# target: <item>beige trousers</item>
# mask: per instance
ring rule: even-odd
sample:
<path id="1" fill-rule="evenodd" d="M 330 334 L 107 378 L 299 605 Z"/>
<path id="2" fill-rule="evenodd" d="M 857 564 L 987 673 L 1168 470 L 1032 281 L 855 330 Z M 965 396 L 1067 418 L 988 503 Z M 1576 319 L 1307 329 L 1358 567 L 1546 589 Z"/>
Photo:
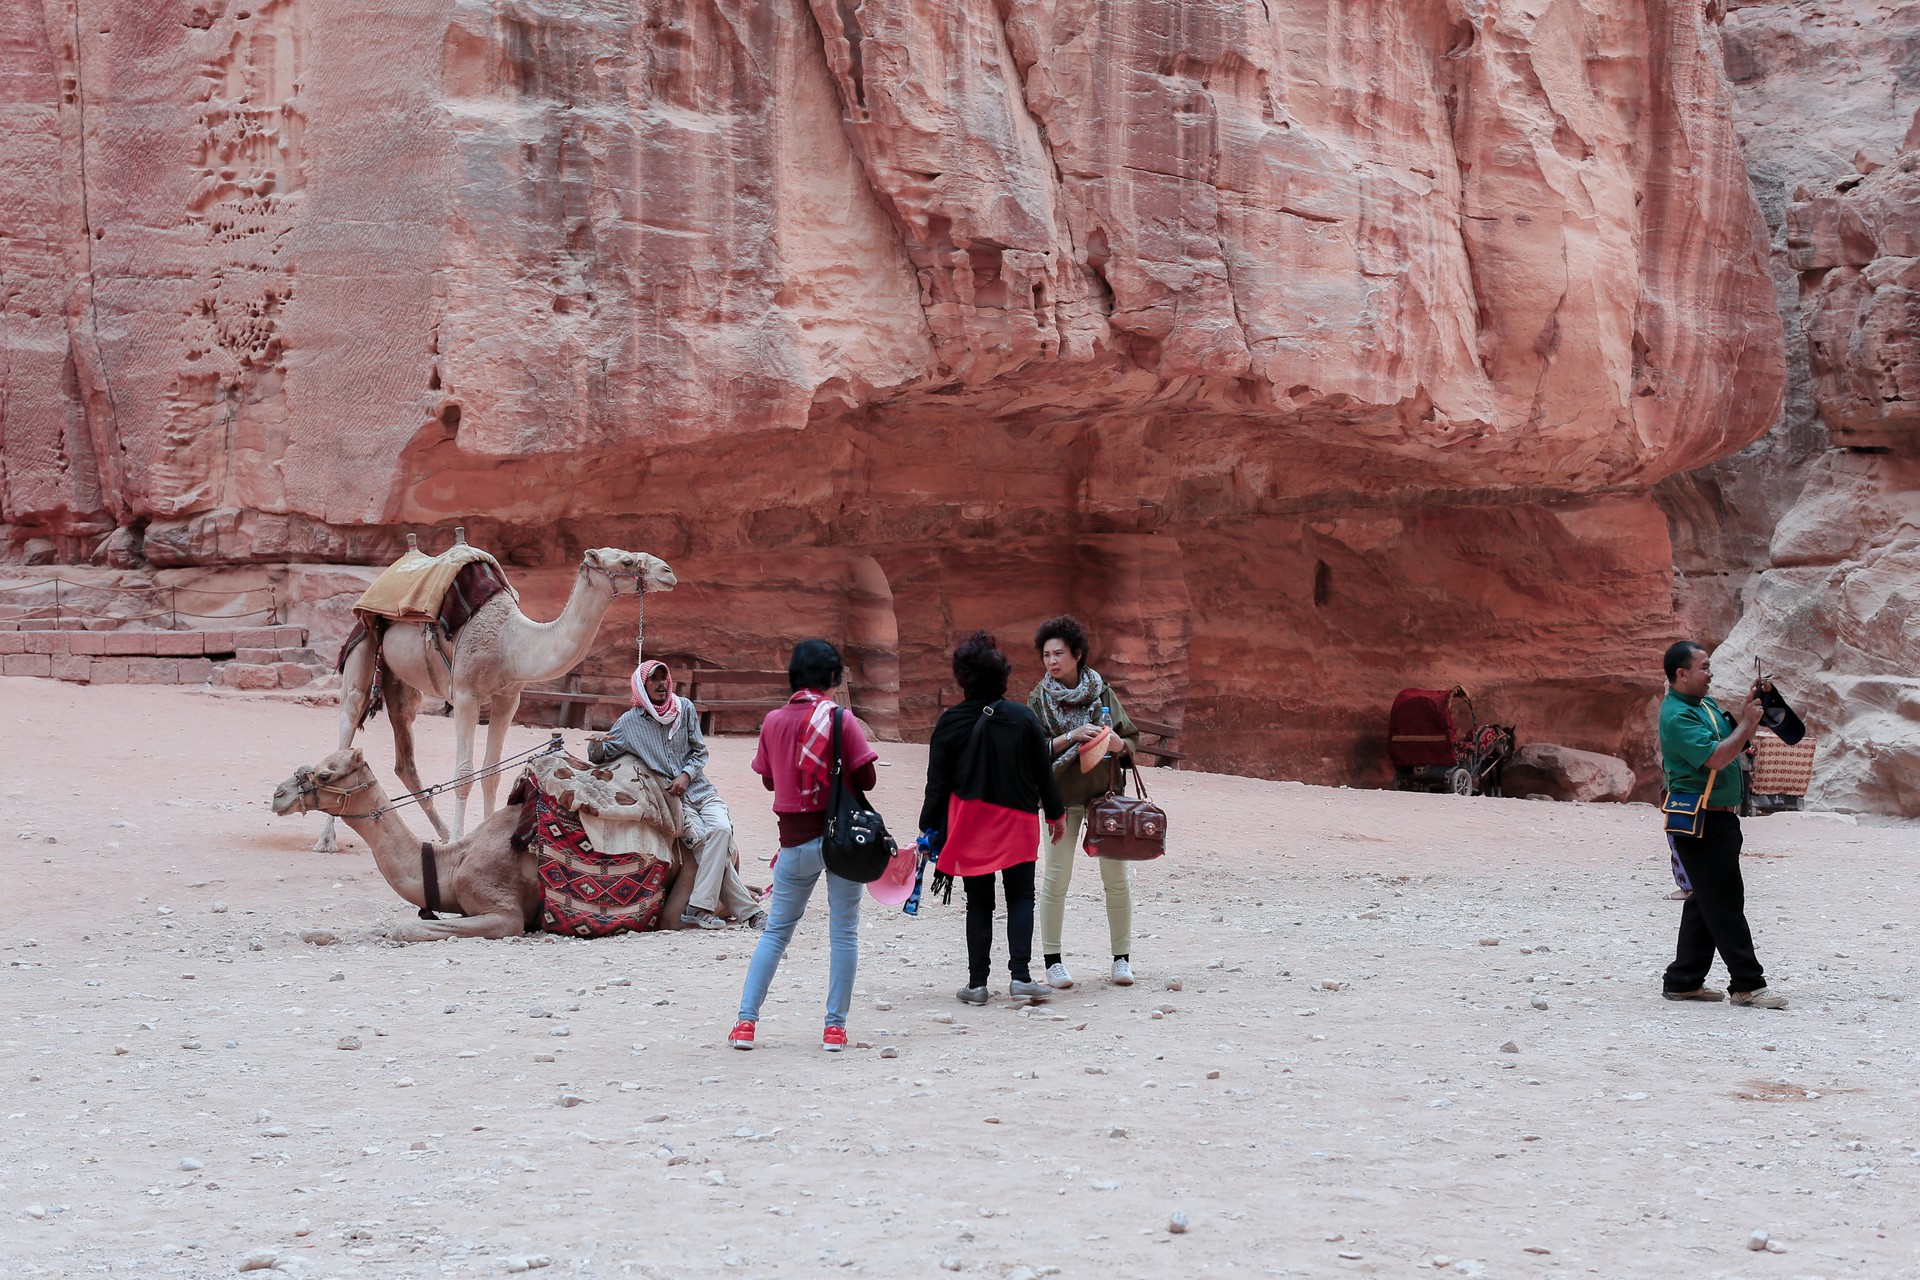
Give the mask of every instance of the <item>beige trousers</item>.
<path id="1" fill-rule="evenodd" d="M 687 910 L 699 910 L 730 915 L 737 921 L 744 921 L 758 909 L 732 858 L 733 827 L 727 805 L 714 793 L 697 805 L 683 801 L 683 848 L 694 859 L 694 884 Z"/>
<path id="2" fill-rule="evenodd" d="M 1066 899 L 1075 864 L 1084 858 L 1077 848 L 1087 815 L 1083 805 L 1066 809 L 1064 837 L 1058 842 L 1049 842 L 1042 831 L 1043 880 L 1038 894 L 1042 955 L 1063 954 L 1062 942 Z M 1130 955 L 1132 910 L 1130 866 L 1127 862 L 1108 858 L 1090 859 L 1098 864 L 1103 885 L 1111 955 Z"/>

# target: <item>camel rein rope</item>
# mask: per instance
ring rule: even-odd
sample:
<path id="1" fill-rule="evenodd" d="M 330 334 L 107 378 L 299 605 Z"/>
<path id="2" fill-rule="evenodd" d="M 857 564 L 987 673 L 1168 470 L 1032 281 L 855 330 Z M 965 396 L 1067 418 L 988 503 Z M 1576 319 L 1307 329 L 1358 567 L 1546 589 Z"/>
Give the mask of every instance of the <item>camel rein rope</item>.
<path id="1" fill-rule="evenodd" d="M 565 751 L 562 735 L 557 732 L 544 744 L 499 761 L 494 765 L 395 798 L 385 805 L 365 814 L 342 814 L 338 816 L 369 819 L 376 818 L 403 807 L 420 803 L 451 789 L 503 773 L 522 763 Z M 309 777 L 302 789 L 307 794 L 322 792 L 344 796 L 350 795 L 374 785 L 373 777 L 356 786 L 343 788 L 318 783 Z"/>

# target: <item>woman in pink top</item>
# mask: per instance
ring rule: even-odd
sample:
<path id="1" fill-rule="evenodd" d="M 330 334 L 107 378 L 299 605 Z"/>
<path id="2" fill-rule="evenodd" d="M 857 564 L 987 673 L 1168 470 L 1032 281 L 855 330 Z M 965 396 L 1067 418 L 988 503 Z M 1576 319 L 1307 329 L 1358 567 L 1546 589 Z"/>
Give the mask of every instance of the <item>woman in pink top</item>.
<path id="1" fill-rule="evenodd" d="M 847 1045 L 845 1027 L 857 966 L 857 938 L 862 885 L 826 870 L 822 853 L 831 766 L 832 689 L 841 682 L 844 668 L 837 650 L 825 640 L 812 639 L 795 646 L 789 665 L 791 700 L 765 717 L 752 767 L 773 794 L 781 847 L 773 868 L 773 893 L 766 926 L 750 962 L 735 1026 L 727 1042 L 737 1049 L 753 1048 L 758 1016 L 774 975 L 818 880 L 826 878 L 830 913 L 830 965 L 822 1048 L 835 1053 Z M 863 792 L 877 784 L 876 757 L 858 721 L 849 713 L 840 717 L 844 777 Z"/>

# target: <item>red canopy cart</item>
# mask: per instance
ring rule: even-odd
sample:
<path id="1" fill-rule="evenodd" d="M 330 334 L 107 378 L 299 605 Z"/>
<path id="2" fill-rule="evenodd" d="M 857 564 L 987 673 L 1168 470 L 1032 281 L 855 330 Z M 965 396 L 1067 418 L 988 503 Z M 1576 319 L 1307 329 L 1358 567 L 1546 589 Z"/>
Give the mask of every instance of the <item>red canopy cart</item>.
<path id="1" fill-rule="evenodd" d="M 1395 788 L 1405 790 L 1448 791 L 1458 795 L 1500 795 L 1500 773 L 1515 744 L 1514 727 L 1479 723 L 1465 688 L 1457 685 L 1450 690 L 1403 689 L 1396 695 L 1389 718 L 1389 756 L 1395 768 Z"/>

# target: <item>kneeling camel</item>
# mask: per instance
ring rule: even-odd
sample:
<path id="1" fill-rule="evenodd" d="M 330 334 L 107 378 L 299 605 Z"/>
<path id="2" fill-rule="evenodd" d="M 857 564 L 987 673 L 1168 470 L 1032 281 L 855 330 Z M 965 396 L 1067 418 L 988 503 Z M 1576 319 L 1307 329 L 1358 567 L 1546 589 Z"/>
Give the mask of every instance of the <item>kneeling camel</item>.
<path id="1" fill-rule="evenodd" d="M 390 932 L 395 941 L 417 942 L 459 937 L 503 938 L 537 930 L 541 927 L 542 894 L 533 849 L 515 849 L 513 841 L 521 806 L 508 806 L 489 815 L 475 830 L 459 839 L 435 843 L 421 841 L 389 805 L 389 800 L 359 748 L 334 752 L 315 766 L 303 766 L 276 788 L 271 807 L 280 816 L 317 810 L 343 819 L 369 846 L 378 868 L 395 892 L 413 906 L 457 914 L 463 918 L 407 921 Z M 680 874 L 671 836 L 661 832 L 661 857 L 673 864 L 662 913 L 663 927 L 676 927 L 693 888 L 693 876 Z M 437 902 L 429 905 L 426 873 L 430 865 L 437 890 Z"/>

